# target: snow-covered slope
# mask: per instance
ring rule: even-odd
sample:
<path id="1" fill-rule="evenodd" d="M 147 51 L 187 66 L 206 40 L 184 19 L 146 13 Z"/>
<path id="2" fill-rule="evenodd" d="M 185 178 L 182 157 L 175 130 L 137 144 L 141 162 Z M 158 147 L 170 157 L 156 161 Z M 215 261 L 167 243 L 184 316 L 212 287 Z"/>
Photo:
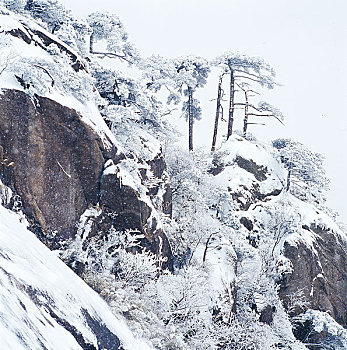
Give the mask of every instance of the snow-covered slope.
<path id="1" fill-rule="evenodd" d="M 134 337 L 124 322 L 118 319 L 113 315 L 105 302 L 46 247 L 36 237 L 33 233 L 27 230 L 24 218 L 0 206 L 0 349 L 117 349 L 121 347 L 125 349 L 149 349 L 148 345 L 143 341 Z"/>

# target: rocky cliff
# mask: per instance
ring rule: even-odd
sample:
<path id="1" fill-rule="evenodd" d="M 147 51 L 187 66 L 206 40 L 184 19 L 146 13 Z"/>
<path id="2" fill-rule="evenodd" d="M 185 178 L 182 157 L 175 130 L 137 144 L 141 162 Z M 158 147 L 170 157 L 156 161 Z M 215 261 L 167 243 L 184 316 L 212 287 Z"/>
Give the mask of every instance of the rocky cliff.
<path id="1" fill-rule="evenodd" d="M 329 334 L 328 327 L 317 333 L 314 329 L 312 318 L 303 316 L 307 310 L 316 310 L 327 314 L 342 326 L 346 328 L 346 302 L 347 286 L 346 253 L 347 241 L 346 236 L 331 218 L 315 206 L 297 199 L 285 190 L 286 174 L 273 152 L 265 145 L 249 142 L 236 136 L 231 145 L 225 144 L 221 150 L 223 162 L 215 157 L 213 169 L 220 168 L 215 175 L 217 183 L 219 178 L 229 179 L 228 186 L 230 200 L 237 203 L 236 215 L 241 225 L 241 230 L 256 253 L 260 255 L 264 270 L 260 273 L 272 275 L 279 289 L 279 296 L 293 321 L 294 332 L 300 341 L 326 346 L 336 334 Z M 267 319 L 267 323 L 272 322 L 274 309 L 269 311 L 274 305 L 268 304 L 270 309 L 263 308 L 254 301 L 254 309 L 260 309 L 260 319 Z"/>
<path id="2" fill-rule="evenodd" d="M 118 231 L 131 229 L 146 234 L 142 244 L 151 251 L 162 254 L 170 259 L 170 250 L 167 239 L 161 230 L 157 229 L 157 223 L 154 218 L 148 223 L 154 208 L 149 197 L 144 200 L 136 190 L 122 181 L 122 173 L 117 166 L 125 157 L 110 140 L 106 146 L 103 141 L 93 130 L 81 120 L 81 116 L 75 111 L 47 98 L 36 96 L 34 101 L 25 92 L 14 90 L 7 90 L 0 96 L 0 146 L 3 151 L 3 158 L 1 174 L 4 183 L 20 196 L 24 212 L 30 219 L 32 229 L 48 244 L 53 248 L 58 248 L 58 243 L 75 237 L 79 219 L 86 209 L 98 204 L 106 214 L 102 216 L 103 225 L 101 229 L 93 228 L 90 235 L 100 235 L 113 225 Z M 158 153 L 149 165 L 153 170 L 153 176 L 160 182 L 166 167 Z M 166 197 L 163 206 L 169 209 L 170 197 Z M 108 166 L 112 163 L 114 172 L 110 172 Z M 155 186 L 151 190 L 155 195 Z M 167 214 L 171 211 L 166 209 Z"/>
<path id="3" fill-rule="evenodd" d="M 1 121 L 0 140 L 4 158 L 12 162 L 11 166 L 2 165 L 2 173 L 5 184 L 11 187 L 22 199 L 24 212 L 44 231 L 63 239 L 74 236 L 76 229 L 76 223 L 88 205 L 95 205 L 99 199 L 99 184 L 107 152 L 100 139 L 91 128 L 84 124 L 76 111 L 65 107 L 52 100 L 37 96 L 35 102 L 23 91 L 7 90 L 1 95 L 0 104 L 0 117 Z M 115 155 L 117 150 L 110 151 Z"/>

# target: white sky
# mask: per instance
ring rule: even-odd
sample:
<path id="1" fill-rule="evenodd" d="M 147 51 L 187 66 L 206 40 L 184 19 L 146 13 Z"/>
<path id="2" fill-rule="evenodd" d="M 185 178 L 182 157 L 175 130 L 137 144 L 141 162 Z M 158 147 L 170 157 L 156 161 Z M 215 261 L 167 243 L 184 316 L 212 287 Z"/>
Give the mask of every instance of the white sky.
<path id="1" fill-rule="evenodd" d="M 212 58 L 226 51 L 239 51 L 252 56 L 261 56 L 276 69 L 278 80 L 282 86 L 266 94 L 266 100 L 281 109 L 286 116 L 286 127 L 271 122 L 266 126 L 253 126 L 250 131 L 262 140 L 270 140 L 279 137 L 290 137 L 295 140 L 302 142 L 312 150 L 322 153 L 326 158 L 325 166 L 332 184 L 328 196 L 331 207 L 339 212 L 343 221 L 347 223 L 347 211 L 343 201 L 347 196 L 347 185 L 345 181 L 347 172 L 347 68 L 347 0 L 133 0 L 100 0 L 96 1 L 70 0 L 60 0 L 66 7 L 71 9 L 76 16 L 84 17 L 95 11 L 106 11 L 115 13 L 121 18 L 131 40 L 143 55 L 159 54 L 170 57 L 191 54 L 200 55 L 206 58 Z M 214 117 L 214 102 L 205 102 L 202 121 L 195 124 L 196 143 L 200 143 L 212 137 L 212 128 Z M 215 98 L 216 83 L 214 78 L 200 95 L 206 101 Z"/>

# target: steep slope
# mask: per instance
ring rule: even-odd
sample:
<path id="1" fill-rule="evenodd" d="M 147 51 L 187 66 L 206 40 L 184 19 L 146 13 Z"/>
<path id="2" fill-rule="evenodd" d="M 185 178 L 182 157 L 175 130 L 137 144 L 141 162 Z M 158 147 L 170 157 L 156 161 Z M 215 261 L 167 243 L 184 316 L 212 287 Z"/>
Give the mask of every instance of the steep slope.
<path id="1" fill-rule="evenodd" d="M 135 339 L 123 321 L 119 320 L 113 315 L 104 301 L 80 279 L 27 229 L 27 225 L 24 218 L 0 206 L 0 311 L 0 348 L 5 349 L 119 349 L 150 349 L 144 341 Z"/>

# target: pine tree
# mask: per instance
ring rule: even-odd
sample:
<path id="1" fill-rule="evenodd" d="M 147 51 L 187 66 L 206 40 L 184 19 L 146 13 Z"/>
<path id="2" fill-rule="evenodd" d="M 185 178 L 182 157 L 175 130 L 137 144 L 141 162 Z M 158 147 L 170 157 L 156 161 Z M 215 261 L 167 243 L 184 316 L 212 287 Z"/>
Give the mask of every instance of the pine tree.
<path id="1" fill-rule="evenodd" d="M 38 18 L 42 20 L 47 25 L 48 29 L 52 34 L 59 30 L 62 25 L 69 20 L 68 11 L 56 0 L 28 0 L 24 8 L 24 10 L 28 11 L 34 18 Z"/>
<path id="2" fill-rule="evenodd" d="M 202 87 L 206 84 L 206 80 L 210 71 L 209 63 L 204 58 L 193 56 L 188 56 L 186 57 L 182 57 L 175 60 L 175 66 L 177 71 L 176 80 L 175 78 L 176 89 L 180 92 L 183 90 L 185 96 L 187 96 L 187 100 L 183 104 L 182 110 L 188 122 L 189 134 L 189 150 L 193 152 L 193 125 L 196 120 L 201 120 L 201 108 L 198 100 L 194 98 L 194 93 L 196 89 Z"/>
<path id="3" fill-rule="evenodd" d="M 213 60 L 213 65 L 221 67 L 224 73 L 228 73 L 230 76 L 229 99 L 227 139 L 232 135 L 233 131 L 234 115 L 236 107 L 235 97 L 235 93 L 237 90 L 237 83 L 244 82 L 253 82 L 271 89 L 274 87 L 275 83 L 274 79 L 275 73 L 273 69 L 260 58 L 243 55 L 236 53 L 227 52 Z M 246 101 L 246 108 L 248 109 Z"/>
<path id="4" fill-rule="evenodd" d="M 138 53 L 132 44 L 128 40 L 128 36 L 121 21 L 116 15 L 112 14 L 98 12 L 94 12 L 88 16 L 87 20 L 92 30 L 90 38 L 90 47 L 89 49 L 90 53 L 98 55 L 100 57 L 104 57 L 119 58 L 130 63 L 135 63 L 139 58 Z M 94 50 L 94 42 L 99 40 L 106 40 L 107 44 L 106 47 L 106 51 L 100 52 Z"/>

